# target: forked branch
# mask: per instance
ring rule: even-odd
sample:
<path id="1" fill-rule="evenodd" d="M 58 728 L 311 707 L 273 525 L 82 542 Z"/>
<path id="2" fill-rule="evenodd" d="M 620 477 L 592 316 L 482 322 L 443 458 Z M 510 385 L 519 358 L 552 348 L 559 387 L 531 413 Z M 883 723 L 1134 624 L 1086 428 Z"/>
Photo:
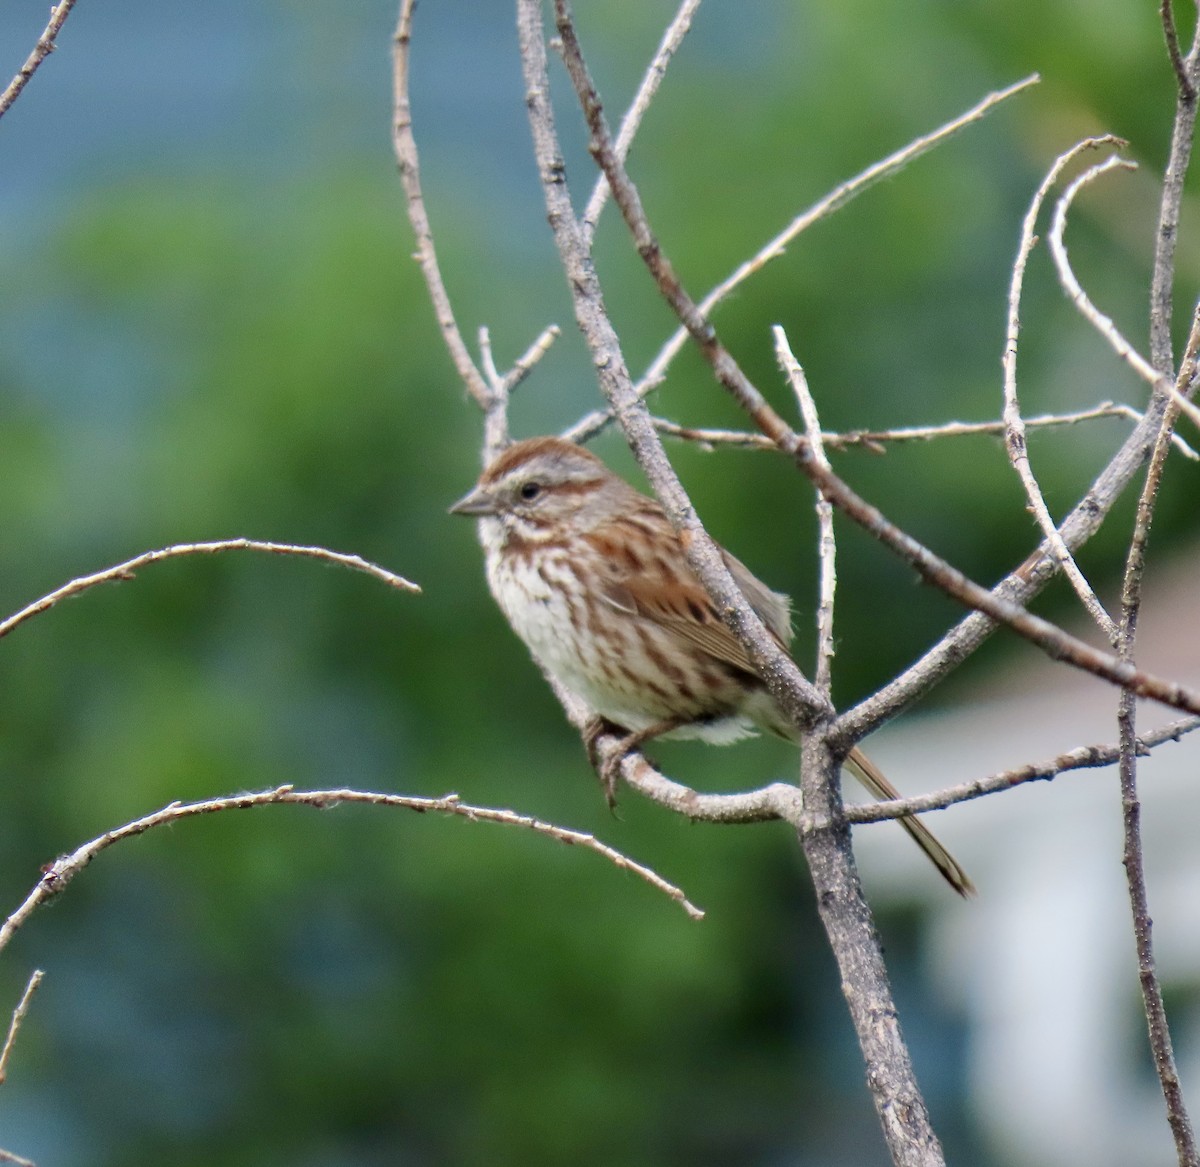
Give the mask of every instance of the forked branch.
<path id="1" fill-rule="evenodd" d="M 811 444 L 792 430 L 749 380 L 694 301 L 690 298 L 651 230 L 634 183 L 613 152 L 600 101 L 584 65 L 565 0 L 555 0 L 566 61 L 590 130 L 590 148 L 605 173 L 638 251 L 659 286 L 660 291 L 686 328 L 720 382 L 768 437 L 791 458 L 827 499 L 909 564 L 925 579 L 953 598 L 1031 641 L 1051 656 L 1146 697 L 1186 712 L 1200 713 L 1200 691 L 1145 672 L 1111 654 L 1100 651 L 1002 596 L 999 589 L 990 591 L 977 584 L 890 521 L 831 470 L 814 459 Z M 881 721 L 888 711 L 886 706 L 870 718 L 857 711 L 839 719 L 836 728 L 843 744 L 851 745 Z M 948 659 L 941 671 L 913 677 L 905 701 L 912 700 L 960 662 Z M 634 401 L 617 406 L 618 417 L 627 433 L 640 422 Z M 741 639 L 743 630 L 730 626 Z"/>
<path id="2" fill-rule="evenodd" d="M 1123 860 L 1130 901 L 1141 988 L 1150 1045 L 1181 1167 L 1200 1167 L 1200 1155 L 1181 1087 L 1153 946 L 1152 923 L 1145 877 L 1137 771 L 1136 703 L 1130 693 L 1123 692 L 1118 705 L 1118 723 L 1120 734 L 1120 777 L 1124 842 Z M 1151 457 L 1140 497 L 1126 561 L 1121 602 L 1121 618 L 1117 647 L 1123 658 L 1132 660 L 1135 652 L 1148 542 L 1169 446 L 1169 436 L 1179 409 L 1173 401 L 1168 404 Z M 1179 379 L 1187 383 L 1195 377 L 1200 339 L 1200 306 L 1196 309 Z"/>

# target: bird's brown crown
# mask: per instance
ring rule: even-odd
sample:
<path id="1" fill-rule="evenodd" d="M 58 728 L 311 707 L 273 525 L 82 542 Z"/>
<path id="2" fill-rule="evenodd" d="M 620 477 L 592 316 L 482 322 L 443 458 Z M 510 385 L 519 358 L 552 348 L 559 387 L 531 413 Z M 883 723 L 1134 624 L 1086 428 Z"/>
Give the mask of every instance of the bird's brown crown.
<path id="1" fill-rule="evenodd" d="M 535 459 L 562 460 L 589 463 L 606 470 L 602 461 L 589 451 L 565 439 L 553 436 L 540 436 L 515 442 L 488 465 L 480 480 L 480 485 L 489 486 L 499 481 L 517 468 Z"/>

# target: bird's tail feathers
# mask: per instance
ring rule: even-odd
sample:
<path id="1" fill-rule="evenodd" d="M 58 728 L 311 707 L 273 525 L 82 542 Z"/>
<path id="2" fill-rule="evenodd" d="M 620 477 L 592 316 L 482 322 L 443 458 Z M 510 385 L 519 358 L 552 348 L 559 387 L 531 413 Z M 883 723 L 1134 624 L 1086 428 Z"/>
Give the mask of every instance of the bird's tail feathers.
<path id="1" fill-rule="evenodd" d="M 960 864 L 918 818 L 905 816 L 897 820 L 927 856 L 954 890 L 966 899 L 976 894 L 975 886 Z M 856 748 L 846 758 L 845 766 L 873 797 L 881 801 L 889 801 L 901 798 L 901 794 L 866 755 Z"/>

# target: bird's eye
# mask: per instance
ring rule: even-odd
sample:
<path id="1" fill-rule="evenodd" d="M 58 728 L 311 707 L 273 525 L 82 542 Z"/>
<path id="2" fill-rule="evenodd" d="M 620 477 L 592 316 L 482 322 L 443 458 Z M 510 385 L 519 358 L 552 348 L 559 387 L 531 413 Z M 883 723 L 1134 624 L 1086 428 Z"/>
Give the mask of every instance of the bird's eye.
<path id="1" fill-rule="evenodd" d="M 520 486 L 519 490 L 519 494 L 522 500 L 527 501 L 532 501 L 540 495 L 543 489 L 541 484 L 536 481 L 527 481 Z"/>

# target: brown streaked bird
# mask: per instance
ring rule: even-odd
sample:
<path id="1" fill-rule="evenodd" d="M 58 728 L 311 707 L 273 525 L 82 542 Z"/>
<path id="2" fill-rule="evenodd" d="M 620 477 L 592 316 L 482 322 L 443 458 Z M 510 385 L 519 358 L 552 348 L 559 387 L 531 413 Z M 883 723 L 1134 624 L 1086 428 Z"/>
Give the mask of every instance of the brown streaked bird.
<path id="1" fill-rule="evenodd" d="M 478 517 L 490 590 L 514 630 L 548 672 L 604 722 L 627 734 L 626 751 L 653 737 L 692 738 L 723 745 L 763 729 L 796 743 L 797 734 L 688 565 L 677 535 L 658 502 L 633 488 L 589 451 L 558 437 L 538 437 L 513 443 L 486 468 L 475 488 L 450 508 L 451 513 Z M 785 650 L 791 638 L 790 599 L 766 587 L 736 558 L 722 549 L 725 562 L 751 607 Z M 898 820 L 959 895 L 970 896 L 975 888 L 957 861 L 919 820 L 907 816 Z M 877 799 L 899 799 L 898 791 L 859 749 L 851 751 L 845 766 Z"/>

